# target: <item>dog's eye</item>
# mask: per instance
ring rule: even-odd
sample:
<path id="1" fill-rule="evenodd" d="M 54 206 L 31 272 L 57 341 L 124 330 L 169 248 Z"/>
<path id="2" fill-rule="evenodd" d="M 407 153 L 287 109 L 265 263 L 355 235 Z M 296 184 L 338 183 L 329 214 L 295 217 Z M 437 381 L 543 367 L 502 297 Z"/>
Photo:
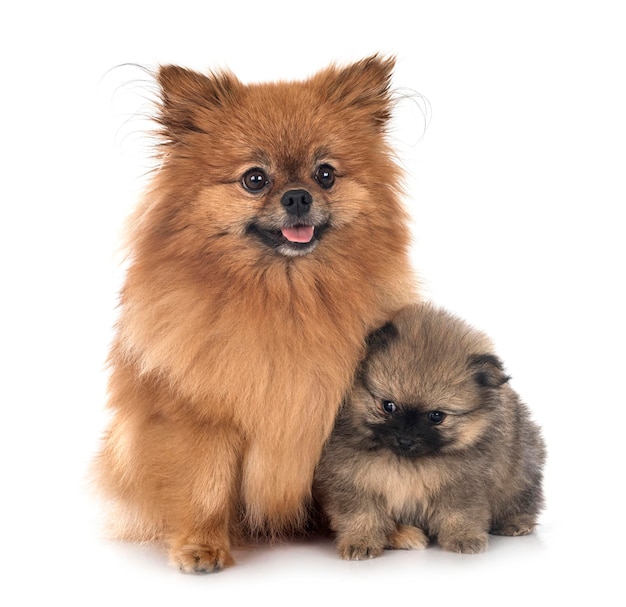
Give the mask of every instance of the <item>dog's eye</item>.
<path id="1" fill-rule="evenodd" d="M 332 187 L 335 181 L 335 171 L 333 167 L 327 164 L 321 164 L 317 169 L 314 176 L 316 181 L 318 182 L 321 187 L 327 189 Z"/>
<path id="2" fill-rule="evenodd" d="M 381 404 L 382 409 L 384 413 L 390 414 L 394 413 L 397 409 L 397 408 L 396 404 L 392 401 L 387 400 L 383 400 Z"/>
<path id="3" fill-rule="evenodd" d="M 439 424 L 445 419 L 446 415 L 445 413 L 438 411 L 432 411 L 428 414 L 428 418 L 432 424 Z"/>
<path id="4" fill-rule="evenodd" d="M 250 192 L 255 193 L 259 192 L 265 188 L 269 182 L 269 179 L 264 171 L 259 168 L 252 168 L 245 173 L 242 179 L 242 184 L 244 188 Z"/>

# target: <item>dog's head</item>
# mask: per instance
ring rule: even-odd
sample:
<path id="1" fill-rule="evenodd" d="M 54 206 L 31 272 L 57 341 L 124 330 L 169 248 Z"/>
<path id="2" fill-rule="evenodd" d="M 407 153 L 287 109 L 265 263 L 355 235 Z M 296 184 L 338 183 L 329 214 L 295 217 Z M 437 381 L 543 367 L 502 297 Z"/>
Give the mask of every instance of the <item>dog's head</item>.
<path id="1" fill-rule="evenodd" d="M 394 234 L 394 223 L 405 220 L 395 203 L 400 173 L 385 140 L 385 128 L 392 104 L 389 86 L 394 60 L 372 57 L 345 67 L 332 66 L 304 81 L 244 85 L 229 71 L 204 75 L 176 66 L 162 66 L 157 74 L 160 96 L 157 120 L 160 126 L 162 165 L 153 183 L 149 213 L 149 226 L 157 239 L 186 239 L 175 246 L 179 254 L 186 249 L 202 256 L 209 245 L 214 253 L 224 244 L 231 252 L 238 249 L 247 261 L 264 256 L 278 258 L 307 256 L 324 246 L 341 247 L 344 254 L 353 242 L 369 239 L 375 249 L 378 229 L 385 230 L 384 238 L 395 238 L 404 246 L 404 235 Z"/>

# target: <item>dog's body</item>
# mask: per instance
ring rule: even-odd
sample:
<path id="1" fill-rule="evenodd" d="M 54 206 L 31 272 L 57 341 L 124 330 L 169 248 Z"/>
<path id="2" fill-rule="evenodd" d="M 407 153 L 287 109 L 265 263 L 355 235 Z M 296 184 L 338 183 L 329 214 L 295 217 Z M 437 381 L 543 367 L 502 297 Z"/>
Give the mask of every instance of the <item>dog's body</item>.
<path id="1" fill-rule="evenodd" d="M 232 562 L 231 544 L 241 533 L 276 533 L 300 528 L 305 520 L 314 469 L 364 349 L 364 337 L 414 296 L 415 282 L 409 266 L 407 218 L 398 200 L 399 173 L 386 142 L 384 129 L 390 110 L 389 82 L 393 61 L 372 58 L 344 68 L 332 67 L 303 82 L 244 85 L 229 73 L 206 76 L 171 66 L 160 69 L 161 106 L 158 118 L 164 143 L 161 167 L 133 220 L 130 242 L 131 262 L 121 297 L 121 316 L 111 355 L 110 406 L 114 415 L 97 463 L 98 484 L 115 505 L 120 536 L 138 540 L 160 538 L 168 544 L 172 562 L 188 573 L 218 570 Z"/>
<path id="2" fill-rule="evenodd" d="M 315 478 L 316 493 L 337 535 L 338 552 L 345 559 L 362 559 L 380 555 L 385 547 L 422 548 L 434 537 L 445 550 L 468 553 L 485 550 L 488 534 L 519 535 L 531 533 L 543 504 L 542 477 L 545 449 L 539 428 L 531 419 L 528 410 L 510 386 L 489 339 L 457 318 L 429 305 L 413 304 L 396 313 L 392 321 L 371 335 L 369 354 L 337 420 L 336 427 L 325 448 Z"/>

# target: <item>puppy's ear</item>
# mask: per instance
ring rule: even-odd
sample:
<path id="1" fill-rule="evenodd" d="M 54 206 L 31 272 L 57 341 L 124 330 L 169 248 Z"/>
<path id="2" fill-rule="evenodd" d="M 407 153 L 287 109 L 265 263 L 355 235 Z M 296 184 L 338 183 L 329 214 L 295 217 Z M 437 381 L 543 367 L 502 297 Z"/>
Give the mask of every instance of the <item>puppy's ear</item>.
<path id="1" fill-rule="evenodd" d="M 499 387 L 506 383 L 510 380 L 510 376 L 505 374 L 503 364 L 498 357 L 490 354 L 474 354 L 469 357 L 468 365 L 473 374 L 474 379 L 479 386 L 486 387 Z"/>
<path id="2" fill-rule="evenodd" d="M 366 343 L 369 354 L 379 351 L 388 347 L 389 343 L 395 339 L 398 335 L 398 331 L 396 327 L 392 322 L 389 322 L 369 334 L 366 339 Z"/>
<path id="3" fill-rule="evenodd" d="M 240 84 L 236 77 L 229 72 L 223 72 L 206 75 L 174 65 L 165 65 L 158 68 L 157 79 L 160 89 L 160 105 L 157 119 L 163 128 L 162 133 L 168 140 L 177 140 L 183 133 L 193 132 L 200 133 L 204 132 L 202 125 L 203 119 L 210 115 L 219 107 L 227 105 L 233 99 Z"/>
<path id="4" fill-rule="evenodd" d="M 351 110 L 361 110 L 369 115 L 376 127 L 383 128 L 390 118 L 392 102 L 390 91 L 391 79 L 395 61 L 394 57 L 384 58 L 378 55 L 374 55 L 343 68 L 332 67 L 321 74 L 327 99 Z"/>

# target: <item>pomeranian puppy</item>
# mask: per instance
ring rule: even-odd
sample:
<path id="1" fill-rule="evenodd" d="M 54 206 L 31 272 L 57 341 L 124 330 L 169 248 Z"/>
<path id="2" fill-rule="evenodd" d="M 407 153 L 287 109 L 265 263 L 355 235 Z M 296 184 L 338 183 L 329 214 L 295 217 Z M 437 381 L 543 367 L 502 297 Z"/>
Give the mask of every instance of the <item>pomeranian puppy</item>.
<path id="1" fill-rule="evenodd" d="M 211 572 L 233 563 L 231 548 L 235 541 L 299 531 L 307 517 L 314 470 L 365 347 L 365 337 L 395 310 L 414 299 L 414 281 L 409 261 L 408 218 L 400 202 L 400 174 L 385 134 L 393 103 L 390 82 L 394 60 L 376 56 L 342 67 L 334 65 L 303 81 L 243 85 L 231 72 L 202 74 L 171 65 L 158 69 L 160 97 L 156 119 L 159 126 L 161 165 L 131 222 L 129 246 L 130 263 L 120 300 L 120 318 L 110 356 L 110 409 L 113 416 L 96 463 L 98 484 L 113 505 L 118 537 L 140 540 L 160 539 L 167 544 L 171 562 L 185 572 Z"/>
<path id="2" fill-rule="evenodd" d="M 487 337 L 450 314 L 427 304 L 411 304 L 397 313 L 392 321 L 370 335 L 369 351 L 323 453 L 315 478 L 315 492 L 335 534 L 340 557 L 357 560 L 379 556 L 385 548 L 422 548 L 434 538 L 444 550 L 462 553 L 477 553 L 487 548 L 488 533 L 513 536 L 532 532 L 542 505 L 542 469 L 546 453 L 539 429 L 530 419 L 528 410 L 508 384 L 508 378 Z"/>

